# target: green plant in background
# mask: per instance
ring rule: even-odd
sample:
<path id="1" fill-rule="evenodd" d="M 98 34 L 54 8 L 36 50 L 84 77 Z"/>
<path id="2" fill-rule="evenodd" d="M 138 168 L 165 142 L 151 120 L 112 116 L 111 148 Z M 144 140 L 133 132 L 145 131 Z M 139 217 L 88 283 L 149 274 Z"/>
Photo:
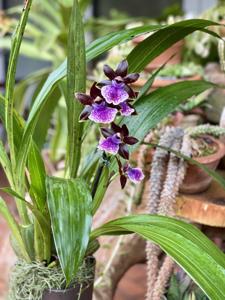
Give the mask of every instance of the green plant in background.
<path id="1" fill-rule="evenodd" d="M 37 95 L 26 121 L 14 109 L 15 72 L 23 35 L 32 1 L 27 0 L 25 6 L 13 37 L 9 62 L 5 95 L 0 97 L 0 117 L 6 129 L 9 147 L 9 155 L 0 142 L 0 162 L 10 183 L 10 188 L 3 189 L 15 198 L 20 218 L 19 222 L 15 220 L 3 199 L 0 199 L 0 212 L 7 221 L 12 233 L 12 244 L 20 260 L 33 269 L 33 261 L 37 262 L 37 270 L 46 268 L 46 277 L 50 268 L 59 268 L 66 278 L 61 288 L 65 288 L 73 284 L 87 256 L 94 253 L 98 247 L 97 238 L 103 235 L 115 235 L 136 233 L 157 244 L 187 272 L 211 299 L 222 300 L 225 296 L 225 265 L 224 254 L 196 228 L 189 224 L 166 217 L 150 215 L 127 216 L 107 223 L 91 231 L 92 219 L 101 204 L 112 175 L 120 174 L 122 186 L 125 182 L 124 176 L 131 176 L 129 167 L 122 167 L 123 161 L 119 163 L 119 171 L 115 155 L 100 158 L 102 152 L 96 151 L 88 157 L 83 157 L 82 144 L 88 137 L 90 123 L 79 123 L 81 111 L 91 118 L 91 113 L 103 103 L 93 102 L 96 89 L 92 90 L 91 97 L 84 96 L 86 88 L 86 63 L 104 53 L 116 45 L 131 39 L 136 35 L 151 32 L 155 32 L 132 50 L 127 57 L 130 73 L 140 72 L 152 60 L 173 44 L 196 30 L 203 30 L 214 23 L 204 20 L 191 20 L 179 22 L 168 26 L 148 25 L 112 33 L 97 39 L 85 48 L 84 37 L 84 27 L 78 1 L 74 0 L 72 9 L 69 29 L 67 59 L 48 76 Z M 149 131 L 178 106 L 183 101 L 212 87 L 212 83 L 201 81 L 179 82 L 145 95 L 154 79 L 155 73 L 141 90 L 133 106 L 129 108 L 137 111 L 137 116 L 123 117 L 110 130 L 101 130 L 106 138 L 116 138 L 121 156 L 128 158 L 127 144 L 136 144 L 137 139 L 141 142 Z M 40 151 L 34 138 L 36 126 L 45 113 L 44 109 L 52 99 L 52 94 L 58 90 L 65 101 L 67 108 L 68 136 L 66 150 L 67 158 L 64 178 L 47 176 Z M 119 82 L 109 83 L 100 88 L 108 103 L 119 95 L 119 99 L 127 100 L 127 95 L 133 98 L 129 85 L 135 75 L 126 78 L 126 69 L 123 61 L 116 75 L 107 66 L 105 72 L 112 80 L 119 76 Z M 46 288 L 53 288 L 51 274 L 46 279 L 46 286 L 29 285 L 24 267 L 20 267 L 20 281 L 12 282 L 11 291 L 20 291 L 20 283 L 27 287 L 24 291 L 32 294 L 30 299 Z M 111 112 L 124 109 L 110 106 L 106 108 Z M 80 102 L 73 100 L 75 91 Z M 17 275 L 21 264 L 15 266 Z M 109 89 L 116 88 L 116 96 Z M 103 149 L 104 143 L 100 142 L 99 148 Z M 85 112 L 82 103 L 87 104 Z M 127 90 L 123 90 L 123 80 Z M 61 273 L 57 280 L 61 281 Z M 129 151 L 135 150 L 134 145 Z M 25 200 L 29 194 L 29 201 Z M 11 298 L 16 299 L 14 293 Z"/>
<path id="2" fill-rule="evenodd" d="M 217 41 L 210 36 L 205 33 L 201 32 L 197 32 L 193 34 L 192 38 L 186 38 L 186 45 L 185 60 L 190 61 L 190 60 L 195 61 L 202 64 L 206 64 L 207 62 L 218 61 L 219 63 L 219 59 L 217 47 Z M 199 17 L 217 22 L 223 22 L 225 13 L 225 5 L 224 1 L 218 1 L 218 3 L 212 7 L 202 13 Z M 213 29 L 217 34 L 220 31 L 218 27 L 214 27 Z"/>
<path id="3" fill-rule="evenodd" d="M 160 77 L 177 78 L 181 78 L 190 77 L 196 75 L 204 76 L 203 75 L 203 68 L 199 65 L 197 65 L 191 62 L 187 63 L 179 64 L 165 66 L 159 73 L 158 76 Z"/>

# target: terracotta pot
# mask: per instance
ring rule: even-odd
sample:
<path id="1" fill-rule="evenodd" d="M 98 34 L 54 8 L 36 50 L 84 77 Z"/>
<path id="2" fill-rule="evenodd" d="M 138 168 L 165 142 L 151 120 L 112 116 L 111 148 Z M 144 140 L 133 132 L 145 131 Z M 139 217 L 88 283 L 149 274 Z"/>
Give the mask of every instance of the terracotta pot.
<path id="1" fill-rule="evenodd" d="M 154 70 L 158 68 L 162 65 L 167 61 L 169 60 L 168 65 L 172 65 L 181 63 L 183 46 L 184 46 L 184 40 L 181 40 L 170 47 L 148 64 L 145 69 L 148 71 L 150 71 Z M 135 45 L 143 41 L 146 37 L 144 36 L 139 36 L 132 40 Z"/>
<path id="2" fill-rule="evenodd" d="M 200 80 L 203 78 L 200 75 L 196 74 L 197 75 L 193 75 L 193 76 L 176 79 L 172 79 L 164 78 L 166 79 L 160 78 L 156 78 L 153 83 L 150 90 L 152 91 L 153 90 L 158 89 L 156 88 L 167 86 L 175 83 L 178 82 L 186 80 L 189 81 L 196 80 Z M 139 78 L 134 84 L 134 86 L 138 87 L 142 87 L 146 82 L 146 80 L 142 78 Z"/>
<path id="3" fill-rule="evenodd" d="M 222 25 L 224 25 L 224 26 L 221 26 L 220 29 L 220 35 L 221 37 L 225 37 L 225 25 L 225 20 L 224 20 L 219 23 Z"/>
<path id="4" fill-rule="evenodd" d="M 183 183 L 180 188 L 180 192 L 188 194 L 192 194 L 199 193 L 204 191 L 209 187 L 212 180 L 212 177 L 211 177 L 205 172 L 197 166 L 189 164 L 187 170 Z M 210 137 L 217 145 L 217 152 L 211 155 L 202 157 L 193 157 L 193 159 L 202 164 L 213 170 L 215 170 L 217 167 L 221 159 L 225 154 L 225 145 L 220 141 L 211 137 Z"/>
<path id="5" fill-rule="evenodd" d="M 43 300 L 92 300 L 93 288 L 93 284 L 92 284 L 88 287 L 82 292 L 80 298 L 79 295 L 80 291 L 80 287 L 79 285 L 74 288 L 72 288 L 65 290 L 56 290 L 46 291 L 43 296 Z"/>

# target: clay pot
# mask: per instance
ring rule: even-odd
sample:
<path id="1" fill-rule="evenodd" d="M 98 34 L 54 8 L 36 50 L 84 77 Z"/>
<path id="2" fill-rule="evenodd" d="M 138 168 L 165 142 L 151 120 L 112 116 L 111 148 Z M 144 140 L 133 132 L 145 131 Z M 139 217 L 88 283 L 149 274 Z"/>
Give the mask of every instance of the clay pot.
<path id="1" fill-rule="evenodd" d="M 220 32 L 220 35 L 221 37 L 225 37 L 225 26 L 220 26 L 220 30 L 219 28 Z M 225 20 L 224 20 L 220 22 L 221 25 L 225 25 Z"/>
<path id="2" fill-rule="evenodd" d="M 188 194 L 193 194 L 202 192 L 206 190 L 210 185 L 212 181 L 212 177 L 211 177 L 204 171 L 200 168 L 198 166 L 189 164 L 187 170 L 183 183 L 180 188 L 180 192 Z M 213 170 L 215 170 L 217 167 L 221 159 L 225 154 L 225 145 L 220 141 L 211 137 L 210 137 L 217 145 L 217 152 L 213 154 L 208 156 L 198 157 L 193 157 L 193 159 L 202 164 Z"/>
<path id="3" fill-rule="evenodd" d="M 65 290 L 56 290 L 46 291 L 43 296 L 43 300 L 85 300 L 92 300 L 93 288 L 93 284 L 88 287 L 82 292 L 80 298 L 79 295 L 80 291 L 80 287 L 79 285 L 74 288 L 72 288 Z"/>
<path id="4" fill-rule="evenodd" d="M 182 40 L 176 43 L 166 50 L 152 61 L 145 67 L 145 70 L 150 71 L 150 72 L 158 68 L 162 65 L 167 61 L 168 61 L 167 65 L 172 65 L 181 63 L 183 46 L 184 46 L 184 40 Z M 135 38 L 133 41 L 134 44 L 138 44 L 143 41 L 146 37 L 142 35 Z"/>
<path id="5" fill-rule="evenodd" d="M 178 82 L 186 80 L 189 81 L 197 80 L 201 80 L 203 78 L 200 75 L 196 74 L 197 75 L 193 75 L 193 76 L 176 79 L 170 79 L 166 77 L 165 79 L 161 78 L 156 78 L 153 83 L 151 87 L 150 91 L 157 89 L 157 88 L 167 86 L 175 83 Z M 139 78 L 134 84 L 135 87 L 142 87 L 146 82 L 146 80 L 142 78 Z"/>

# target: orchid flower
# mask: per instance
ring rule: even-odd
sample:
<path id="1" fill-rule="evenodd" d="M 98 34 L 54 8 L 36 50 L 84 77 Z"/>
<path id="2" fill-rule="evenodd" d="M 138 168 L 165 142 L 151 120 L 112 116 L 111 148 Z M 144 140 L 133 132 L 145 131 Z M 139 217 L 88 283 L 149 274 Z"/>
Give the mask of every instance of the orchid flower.
<path id="1" fill-rule="evenodd" d="M 126 125 L 122 125 L 122 127 L 119 126 L 114 123 L 112 123 L 110 128 L 101 128 L 101 132 L 105 139 L 101 140 L 98 146 L 99 149 L 109 153 L 114 154 L 114 155 L 118 153 L 120 156 L 127 160 L 129 159 L 129 151 L 127 145 L 133 145 L 137 143 L 138 141 L 135 137 L 131 136 L 129 136 L 129 131 Z"/>

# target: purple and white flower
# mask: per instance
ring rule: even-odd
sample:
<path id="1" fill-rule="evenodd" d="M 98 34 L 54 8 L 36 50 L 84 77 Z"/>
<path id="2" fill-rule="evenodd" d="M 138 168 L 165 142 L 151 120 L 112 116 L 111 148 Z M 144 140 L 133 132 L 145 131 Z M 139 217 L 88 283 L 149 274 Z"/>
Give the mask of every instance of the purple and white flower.
<path id="1" fill-rule="evenodd" d="M 127 175 L 130 180 L 135 183 L 138 183 L 143 180 L 145 176 L 144 177 L 143 171 L 139 168 L 133 168 L 129 166 L 127 171 Z"/>
<path id="2" fill-rule="evenodd" d="M 119 167 L 120 178 L 121 188 L 123 189 L 125 186 L 127 182 L 127 179 L 131 180 L 132 182 L 136 184 L 143 180 L 145 176 L 144 175 L 143 171 L 140 168 L 136 167 L 135 168 L 130 166 L 127 162 L 123 166 L 121 162 L 117 157 L 118 168 Z"/>
<path id="3" fill-rule="evenodd" d="M 118 112 L 118 109 L 114 107 L 110 107 L 105 101 L 102 97 L 100 89 L 96 88 L 96 83 L 94 83 L 90 91 L 90 96 L 84 93 L 76 93 L 76 98 L 85 106 L 80 116 L 80 121 L 89 119 L 97 123 L 99 123 L 108 124 L 113 122 Z"/>
<path id="4" fill-rule="evenodd" d="M 128 74 L 128 64 L 127 60 L 124 60 L 120 62 L 115 71 L 109 66 L 105 64 L 103 70 L 105 75 L 110 79 L 108 80 L 104 80 L 97 84 L 101 87 L 107 85 L 105 86 L 111 85 L 111 81 L 115 81 L 118 83 L 124 83 L 124 90 L 128 93 L 129 97 L 129 98 L 134 99 L 137 95 L 129 85 L 137 81 L 140 75 L 138 73 L 134 73 Z"/>
<path id="5" fill-rule="evenodd" d="M 98 147 L 101 150 L 111 154 L 116 155 L 118 153 L 120 146 L 120 145 L 122 142 L 120 138 L 117 134 L 113 134 L 112 136 L 107 137 L 107 138 L 100 141 Z"/>
<path id="6" fill-rule="evenodd" d="M 113 80 L 110 84 L 102 87 L 101 92 L 102 96 L 103 96 L 107 103 L 117 105 L 125 101 L 130 97 L 125 89 L 125 84 L 122 82 L 118 83 L 117 81 Z"/>
<path id="7" fill-rule="evenodd" d="M 133 145 L 137 143 L 138 141 L 135 137 L 129 136 L 129 131 L 126 125 L 122 125 L 122 127 L 119 126 L 114 123 L 112 123 L 110 128 L 101 128 L 101 132 L 105 139 L 100 141 L 98 148 L 104 151 L 114 155 L 118 153 L 120 156 L 127 160 L 129 159 L 129 152 L 127 144 L 128 145 Z"/>

